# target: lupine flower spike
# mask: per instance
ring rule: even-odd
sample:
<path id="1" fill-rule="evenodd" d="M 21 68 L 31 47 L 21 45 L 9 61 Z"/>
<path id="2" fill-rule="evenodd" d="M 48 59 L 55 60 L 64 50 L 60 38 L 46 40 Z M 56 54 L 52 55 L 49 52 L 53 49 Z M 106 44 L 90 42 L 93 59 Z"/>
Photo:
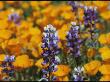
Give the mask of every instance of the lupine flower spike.
<path id="1" fill-rule="evenodd" d="M 48 25 L 46 25 L 48 26 L 44 28 L 44 30 L 42 44 L 43 53 L 42 54 L 44 62 L 42 62 L 42 66 L 43 65 L 49 64 L 48 65 L 45 69 L 42 69 L 43 76 L 42 77 L 47 79 L 50 80 L 54 80 L 57 78 L 55 76 L 51 76 L 51 73 L 56 71 L 57 70 L 57 66 L 58 62 L 55 58 L 55 57 L 59 52 L 59 48 L 57 44 L 59 40 L 58 39 L 57 33 L 55 28 L 50 24 Z"/>
<path id="2" fill-rule="evenodd" d="M 91 37 L 92 40 L 94 38 L 93 35 L 97 21 L 98 21 L 97 14 L 96 8 L 97 9 L 96 7 L 92 8 L 94 7 L 86 7 L 85 5 L 84 10 L 84 24 L 86 28 L 90 28 L 89 33 L 90 31 Z"/>
<path id="3" fill-rule="evenodd" d="M 81 40 L 78 33 L 79 33 L 79 26 L 76 25 L 76 22 L 72 22 L 71 24 L 72 24 L 70 28 L 69 33 L 68 31 L 66 38 L 67 36 L 67 46 L 70 54 L 71 54 L 76 57 L 79 57 L 81 55 L 80 52 L 80 48 Z"/>

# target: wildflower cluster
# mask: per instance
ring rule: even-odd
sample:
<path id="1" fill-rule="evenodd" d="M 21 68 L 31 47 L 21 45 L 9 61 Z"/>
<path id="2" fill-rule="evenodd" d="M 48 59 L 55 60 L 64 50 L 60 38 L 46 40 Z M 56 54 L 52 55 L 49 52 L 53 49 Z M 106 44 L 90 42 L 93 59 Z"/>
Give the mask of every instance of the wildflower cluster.
<path id="1" fill-rule="evenodd" d="M 55 77 L 51 77 L 50 73 L 51 75 L 51 73 L 56 71 L 57 69 L 57 67 L 56 67 L 58 63 L 58 62 L 55 58 L 55 56 L 59 54 L 59 49 L 57 43 L 58 45 L 58 38 L 56 30 L 53 26 L 49 24 L 49 25 L 46 26 L 48 27 L 44 27 L 43 40 L 42 39 L 43 44 L 42 45 L 43 53 L 42 54 L 44 62 L 42 62 L 42 66 L 43 65 L 49 64 L 48 65 L 45 69 L 42 69 L 43 74 L 43 78 L 47 78 L 49 80 L 55 80 L 56 78 Z"/>
<path id="2" fill-rule="evenodd" d="M 0 1 L 0 81 L 70 81 L 110 81 L 110 44 L 110 27 L 109 29 L 110 23 L 110 1 L 54 1 Z"/>

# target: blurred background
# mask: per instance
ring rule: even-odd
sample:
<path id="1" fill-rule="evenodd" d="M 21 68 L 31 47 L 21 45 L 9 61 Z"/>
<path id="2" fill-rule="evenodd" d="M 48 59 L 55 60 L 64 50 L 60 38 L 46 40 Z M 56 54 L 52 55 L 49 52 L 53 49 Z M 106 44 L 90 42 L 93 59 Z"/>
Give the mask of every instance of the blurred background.
<path id="1" fill-rule="evenodd" d="M 41 29 L 42 31 L 42 28 L 48 24 L 52 24 L 53 25 L 58 29 L 60 29 L 65 26 L 69 23 L 71 22 L 69 21 L 74 21 L 75 15 L 74 17 L 74 12 L 72 12 L 72 7 L 66 3 L 68 2 L 66 1 L 1 1 L 0 4 L 0 8 L 1 14 L 0 12 L 1 18 L 1 19 L 5 17 L 6 19 L 7 15 L 8 15 L 12 13 L 13 12 L 17 12 L 20 16 L 23 21 L 25 21 L 30 22 L 28 23 L 33 25 L 31 26 L 35 26 Z M 109 1 L 81 1 L 77 3 L 80 3 L 86 6 L 95 6 L 99 8 L 97 8 L 99 13 L 100 19 L 99 21 L 102 23 L 105 23 L 104 20 L 109 20 L 110 16 L 109 15 L 110 10 Z M 83 10 L 79 10 L 80 15 L 78 16 L 80 16 L 80 20 L 82 20 L 83 16 Z M 108 24 L 105 25 L 108 26 Z M 100 25 L 99 23 L 98 25 Z"/>

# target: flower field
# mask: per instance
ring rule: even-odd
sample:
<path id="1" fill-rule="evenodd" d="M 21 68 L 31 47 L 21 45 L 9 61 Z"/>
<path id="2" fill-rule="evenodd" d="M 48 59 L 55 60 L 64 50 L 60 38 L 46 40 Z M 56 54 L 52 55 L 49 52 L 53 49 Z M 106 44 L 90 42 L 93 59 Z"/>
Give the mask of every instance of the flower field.
<path id="1" fill-rule="evenodd" d="M 0 1 L 0 81 L 110 81 L 110 1 Z"/>

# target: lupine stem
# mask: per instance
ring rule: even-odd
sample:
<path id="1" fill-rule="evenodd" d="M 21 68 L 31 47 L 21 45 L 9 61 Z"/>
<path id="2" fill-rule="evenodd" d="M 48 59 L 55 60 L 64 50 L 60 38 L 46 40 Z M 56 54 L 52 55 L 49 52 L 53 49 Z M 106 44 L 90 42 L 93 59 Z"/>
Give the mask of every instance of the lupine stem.
<path id="1" fill-rule="evenodd" d="M 65 51 L 67 51 L 65 43 L 65 40 L 62 40 L 62 44 L 64 44 L 64 52 L 65 58 L 64 58 L 66 62 L 66 64 L 69 64 L 67 54 L 69 54 Z"/>
<path id="2" fill-rule="evenodd" d="M 90 24 L 90 28 L 91 40 L 93 40 L 92 29 L 92 27 L 93 29 L 92 24 Z"/>

